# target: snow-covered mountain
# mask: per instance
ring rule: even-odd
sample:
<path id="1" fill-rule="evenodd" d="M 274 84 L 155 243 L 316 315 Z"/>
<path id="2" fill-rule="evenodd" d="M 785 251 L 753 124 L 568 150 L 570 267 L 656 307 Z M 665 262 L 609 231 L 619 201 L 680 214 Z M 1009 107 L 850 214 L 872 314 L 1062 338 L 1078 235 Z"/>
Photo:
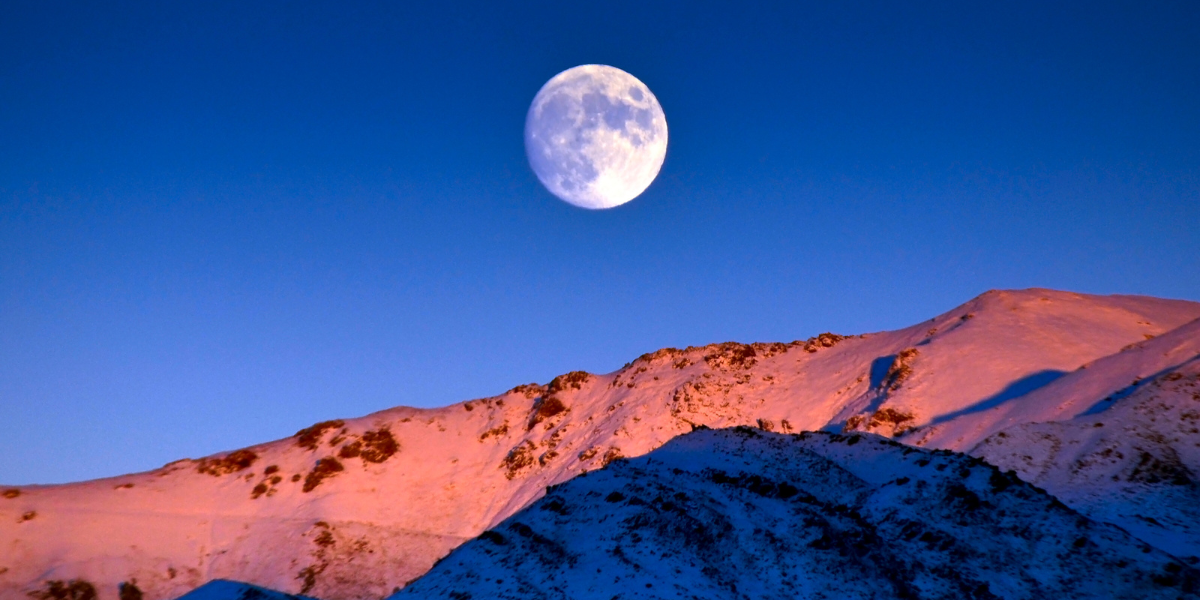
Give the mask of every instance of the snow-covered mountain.
<path id="1" fill-rule="evenodd" d="M 641 456 L 699 425 L 717 428 L 744 425 L 785 433 L 806 430 L 867 431 L 930 447 L 991 453 L 991 437 L 1028 423 L 1080 419 L 1114 411 L 1135 397 L 1120 387 L 1193 359 L 1200 303 L 1129 296 L 1092 296 L 1043 290 L 990 292 L 931 320 L 899 331 L 847 336 L 828 334 L 790 343 L 722 344 L 651 352 L 611 374 L 568 373 L 544 385 L 521 385 L 501 395 L 430 410 L 395 408 L 364 417 L 316 424 L 289 438 L 197 460 L 182 460 L 151 472 L 67 485 L 0 488 L 0 598 L 49 593 L 53 585 L 92 585 L 100 600 L 117 599 L 122 588 L 147 600 L 174 598 L 212 579 L 230 579 L 331 600 L 381 598 L 428 571 L 439 558 L 542 497 L 546 488 L 624 457 Z M 1157 520 L 1171 535 L 1147 535 L 1147 540 L 1181 556 L 1200 555 L 1188 547 L 1188 534 L 1151 514 L 1136 513 Z M 1071 479 L 1054 475 L 1038 483 L 1070 503 L 1077 500 L 1054 486 Z M 1174 447 L 1198 441 L 1189 430 L 1180 430 Z M 1127 440 L 1140 439 L 1140 421 L 1106 429 L 1133 428 Z M 1099 518 L 1108 513 L 1080 504 L 1080 510 Z M 1139 498 L 1143 488 L 1126 486 L 1129 498 Z"/>
<path id="2" fill-rule="evenodd" d="M 1112 526 L 1088 520 L 1039 489 L 976 459 L 953 452 L 921 450 L 870 434 L 807 433 L 786 435 L 741 428 L 698 432 L 681 436 L 643 457 L 619 462 L 551 489 L 544 498 L 454 551 L 423 577 L 389 599 L 653 599 L 836 598 L 840 599 L 1085 598 L 1172 599 L 1200 593 L 1200 571 Z"/>
<path id="3" fill-rule="evenodd" d="M 1121 526 L 1145 541 L 1195 563 L 1200 550 L 1200 356 L 1141 381 L 1135 380 L 1068 421 L 1028 423 L 1004 429 L 977 444 L 972 453 L 1048 490 L 1085 515 Z"/>
<path id="4" fill-rule="evenodd" d="M 288 594 L 245 583 L 223 580 L 214 580 L 182 596 L 177 600 L 314 600 L 308 597 Z"/>
<path id="5" fill-rule="evenodd" d="M 1073 507 L 1094 518 L 1120 525 L 1153 545 L 1198 563 L 1200 552 L 1200 320 L 1195 320 L 1153 339 L 1132 344 L 1114 354 L 1089 363 L 1036 390 L 993 407 L 920 428 L 900 438 L 904 441 L 965 450 L 1002 468 L 1015 470 L 1023 479 L 1039 485 Z"/>

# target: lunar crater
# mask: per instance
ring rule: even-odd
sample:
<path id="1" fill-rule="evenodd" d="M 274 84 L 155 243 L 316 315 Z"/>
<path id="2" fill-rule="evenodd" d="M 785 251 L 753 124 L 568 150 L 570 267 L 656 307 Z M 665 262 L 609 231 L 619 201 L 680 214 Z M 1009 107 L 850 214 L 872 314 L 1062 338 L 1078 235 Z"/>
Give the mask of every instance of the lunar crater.
<path id="1" fill-rule="evenodd" d="M 628 202 L 642 193 L 656 177 L 665 158 L 667 135 L 665 115 L 656 98 L 643 83 L 624 71 L 606 65 L 583 65 L 560 73 L 544 85 L 535 98 L 527 114 L 525 141 L 531 166 L 541 182 L 550 192 L 568 203 L 590 209 L 610 208 Z"/>

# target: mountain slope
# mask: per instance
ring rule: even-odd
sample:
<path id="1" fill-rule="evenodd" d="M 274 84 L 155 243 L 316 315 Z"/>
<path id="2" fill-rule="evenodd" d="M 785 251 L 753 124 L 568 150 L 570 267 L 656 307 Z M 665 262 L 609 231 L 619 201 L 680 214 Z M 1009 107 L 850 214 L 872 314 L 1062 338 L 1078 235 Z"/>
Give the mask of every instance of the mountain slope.
<path id="1" fill-rule="evenodd" d="M 1080 367 L 1200 317 L 1200 303 L 1129 296 L 1090 296 L 1045 290 L 990 292 L 932 320 L 898 331 L 846 337 L 829 334 L 791 343 L 713 345 L 648 353 L 610 375 L 568 373 L 545 385 L 525 384 L 498 396 L 431 410 L 395 408 L 357 419 L 316 424 L 289 438 L 203 459 L 179 461 L 147 473 L 67 485 L 2 488 L 0 516 L 0 598 L 47 590 L 49 580 L 93 582 L 101 600 L 116 598 L 119 584 L 136 580 L 146 600 L 173 598 L 211 579 L 225 578 L 333 600 L 380 598 L 426 572 L 439 557 L 543 496 L 545 488 L 622 457 L 643 455 L 697 425 L 716 427 L 751 425 L 781 432 L 848 428 L 893 435 L 983 412 L 1016 400 Z M 977 434 L 954 437 L 954 447 L 971 448 L 991 429 L 984 427 Z"/>
<path id="2" fill-rule="evenodd" d="M 1112 527 L 1085 519 L 1043 492 L 980 461 L 960 454 L 913 449 L 875 436 L 810 433 L 786 436 L 744 428 L 687 434 L 642 457 L 617 463 L 549 490 L 547 496 L 457 550 L 391 600 L 415 598 L 588 598 L 705 599 L 778 598 L 1176 598 L 1200 592 L 1200 572 Z"/>
<path id="3" fill-rule="evenodd" d="M 313 600 L 307 597 L 291 595 L 243 583 L 224 580 L 214 580 L 182 596 L 177 600 Z"/>
<path id="4" fill-rule="evenodd" d="M 1200 355 L 1122 390 L 1123 398 L 1098 402 L 1097 409 L 1066 421 L 1021 424 L 1001 430 L 976 446 L 971 453 L 1004 469 L 1013 469 L 1021 478 L 1045 488 L 1083 514 L 1119 525 L 1144 540 L 1195 563 L 1200 563 Z"/>
<path id="5" fill-rule="evenodd" d="M 1020 424 L 1071 419 L 1086 413 L 1098 412 L 1131 393 L 1140 382 L 1160 375 L 1200 355 L 1200 320 L 1195 320 L 1150 339 L 1131 343 L 1115 353 L 1082 365 L 1038 388 L 987 409 L 943 417 L 938 423 L 917 428 L 901 437 L 907 443 L 967 451 L 980 440 L 1008 427 Z"/>
<path id="6" fill-rule="evenodd" d="M 1120 525 L 1145 540 L 1176 555 L 1200 564 L 1200 447 L 1200 390 L 1197 383 L 1200 367 L 1200 319 L 1148 340 L 1131 344 L 1116 353 L 1084 365 L 1038 389 L 991 408 L 962 415 L 906 433 L 900 439 L 908 443 L 963 450 L 1017 473 L 1089 516 Z"/>

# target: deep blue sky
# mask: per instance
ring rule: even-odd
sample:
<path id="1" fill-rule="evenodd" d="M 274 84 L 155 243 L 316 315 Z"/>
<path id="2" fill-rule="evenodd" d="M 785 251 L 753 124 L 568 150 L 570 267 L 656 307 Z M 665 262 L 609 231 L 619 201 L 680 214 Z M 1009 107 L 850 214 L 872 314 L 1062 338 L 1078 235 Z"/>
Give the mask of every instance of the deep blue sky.
<path id="1" fill-rule="evenodd" d="M 356 416 L 395 405 L 439 406 L 577 369 L 608 373 L 647 350 L 728 340 L 793 340 L 828 330 L 851 333 L 901 327 L 932 316 L 991 288 L 1042 287 L 1200 299 L 1200 3 L 922 3 L 715 3 L 628 2 L 462 3 L 161 2 L 148 4 L 3 2 L 0 12 L 0 483 L 56 482 L 122 473 L 285 436 L 320 419 Z M 594 212 L 567 206 L 542 189 L 526 163 L 521 137 L 527 106 L 543 82 L 562 70 L 585 62 L 615 65 L 646 82 L 665 108 L 671 141 L 662 174 L 642 197 L 615 210 Z"/>

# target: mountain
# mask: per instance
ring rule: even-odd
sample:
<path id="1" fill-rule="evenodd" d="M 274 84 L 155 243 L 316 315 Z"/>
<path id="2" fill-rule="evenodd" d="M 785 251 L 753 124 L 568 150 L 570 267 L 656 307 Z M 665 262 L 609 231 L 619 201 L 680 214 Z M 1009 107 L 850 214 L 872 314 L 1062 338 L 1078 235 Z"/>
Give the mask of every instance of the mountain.
<path id="1" fill-rule="evenodd" d="M 1195 320 L 1157 337 L 1131 344 L 1111 355 L 1086 364 L 1040 388 L 1003 403 L 913 430 L 899 439 L 912 443 L 965 450 L 1005 469 L 1010 469 L 1091 517 L 1120 525 L 1155 546 L 1200 563 L 1200 436 L 1200 320 Z"/>
<path id="2" fill-rule="evenodd" d="M 1065 421 L 1026 423 L 1003 429 L 977 445 L 971 453 L 1002 468 L 1013 470 L 1023 479 L 1052 491 L 1057 497 L 1088 516 L 1119 525 L 1147 542 L 1197 564 L 1200 553 L 1200 356 L 1142 380 L 1134 379 L 1124 388 L 1104 398 L 1078 416 Z"/>
<path id="3" fill-rule="evenodd" d="M 287 594 L 244 583 L 225 580 L 214 580 L 182 596 L 177 600 L 314 600 L 308 597 Z"/>
<path id="4" fill-rule="evenodd" d="M 860 431 L 895 436 L 913 445 L 971 451 L 1004 429 L 1039 421 L 1069 421 L 1092 409 L 1089 398 L 1113 385 L 1090 378 L 1111 371 L 1117 382 L 1139 368 L 1164 368 L 1146 347 L 1175 339 L 1196 341 L 1195 329 L 1180 329 L 1200 317 L 1199 303 L 1132 296 L 1093 296 L 1037 289 L 989 292 L 932 320 L 897 331 L 849 336 L 826 334 L 788 343 L 722 344 L 649 352 L 611 374 L 567 373 L 546 384 L 525 384 L 498 396 L 427 410 L 399 407 L 359 418 L 318 423 L 289 438 L 199 459 L 178 461 L 151 472 L 65 485 L 0 488 L 0 598 L 50 593 L 52 582 L 83 582 L 96 588 L 99 600 L 118 598 L 119 586 L 136 587 L 146 600 L 172 599 L 212 579 L 229 579 L 329 600 L 376 599 L 397 590 L 428 571 L 438 559 L 544 496 L 546 488 L 625 457 L 641 456 L 700 425 L 717 428 L 745 425 L 783 433 L 807 430 Z M 1037 412 L 1063 402 L 1036 396 L 1077 380 L 1077 409 Z M 1176 536 L 1148 536 L 1146 540 L 1184 557 L 1200 554 Z M 1134 396 L 1120 396 L 1094 410 L 1111 411 Z M 1053 477 L 1041 483 L 1055 495 L 1057 482 L 1069 480 Z M 1108 362 L 1144 354 L 1145 363 Z M 1186 343 L 1168 362 L 1186 356 Z"/>
<path id="5" fill-rule="evenodd" d="M 1146 334 L 1147 339 L 1131 343 L 1113 354 L 1082 364 L 1071 372 L 1058 374 L 1043 385 L 1026 393 L 979 406 L 960 413 L 939 417 L 934 423 L 916 428 L 901 437 L 906 442 L 965 451 L 971 450 L 978 441 L 1009 427 L 1026 423 L 1067 420 L 1086 414 L 1096 414 L 1155 379 L 1200 356 L 1200 320 L 1194 320 L 1161 335 Z"/>
<path id="6" fill-rule="evenodd" d="M 642 457 L 621 461 L 548 490 L 545 497 L 458 549 L 390 600 L 495 598 L 652 599 L 835 598 L 843 599 L 1176 598 L 1200 593 L 1200 572 L 1112 526 L 1088 520 L 1039 489 L 979 460 L 952 452 L 920 450 L 869 434 L 809 433 L 782 435 L 741 428 L 685 434 Z"/>

